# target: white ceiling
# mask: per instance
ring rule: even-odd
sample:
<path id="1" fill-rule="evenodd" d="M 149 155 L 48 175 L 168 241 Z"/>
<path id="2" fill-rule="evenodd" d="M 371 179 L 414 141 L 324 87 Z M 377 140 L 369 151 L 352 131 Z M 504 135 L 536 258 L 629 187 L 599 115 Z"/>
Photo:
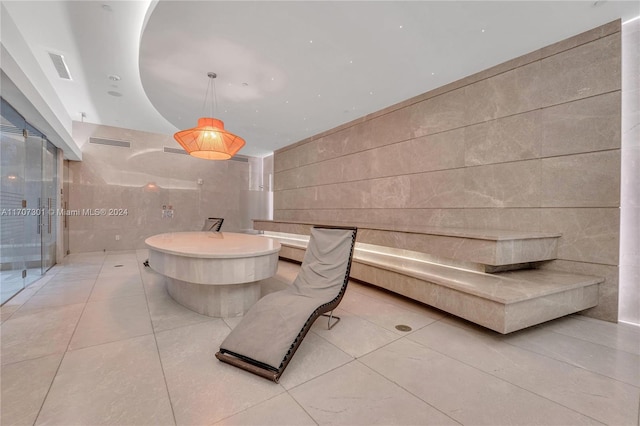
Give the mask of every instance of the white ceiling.
<path id="1" fill-rule="evenodd" d="M 248 141 L 240 154 L 258 156 L 267 155 L 274 150 L 505 61 L 619 18 L 624 21 L 640 15 L 640 3 L 633 1 L 512 1 L 487 2 L 427 1 L 284 2 L 160 1 L 22 1 L 4 3 L 71 118 L 100 124 L 166 134 L 195 126 L 198 117 L 210 115 L 210 108 L 203 109 L 210 70 L 217 73 L 215 117 L 224 120 L 226 129 Z M 60 80 L 47 53 L 64 54 L 73 81 Z M 120 81 L 109 80 L 108 75 L 119 75 Z"/>

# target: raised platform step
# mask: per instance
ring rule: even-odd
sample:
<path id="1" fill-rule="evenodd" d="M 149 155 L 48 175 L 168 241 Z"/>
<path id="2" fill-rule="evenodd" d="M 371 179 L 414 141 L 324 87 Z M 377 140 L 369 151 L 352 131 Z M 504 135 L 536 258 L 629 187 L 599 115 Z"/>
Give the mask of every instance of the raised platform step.
<path id="1" fill-rule="evenodd" d="M 434 263 L 411 257 L 377 251 L 370 246 L 356 245 L 351 273 L 351 277 L 397 293 L 432 306 L 504 334 L 583 310 L 598 305 L 598 284 L 602 282 L 603 278 L 554 271 L 534 269 L 505 272 L 493 274 L 467 270 Z M 296 236 L 268 234 L 264 236 L 277 239 L 282 245 L 280 257 L 301 262 L 306 246 L 305 236 Z"/>
<path id="2" fill-rule="evenodd" d="M 562 235 L 555 233 L 507 231 L 501 230 L 480 230 L 452 228 L 400 227 L 358 223 L 358 242 L 368 244 L 418 252 L 428 254 L 434 262 L 490 272 L 530 265 L 538 262 L 555 259 L 557 255 L 557 240 Z M 311 223 L 287 221 L 254 220 L 254 226 L 256 230 L 303 235 L 308 235 Z M 341 223 L 322 223 L 322 225 L 345 225 Z"/>

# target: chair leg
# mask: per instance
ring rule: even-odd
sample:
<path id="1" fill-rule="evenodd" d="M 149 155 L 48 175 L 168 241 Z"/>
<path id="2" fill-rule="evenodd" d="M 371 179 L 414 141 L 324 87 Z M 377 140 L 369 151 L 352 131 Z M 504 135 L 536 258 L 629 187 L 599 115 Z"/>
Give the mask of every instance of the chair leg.
<path id="1" fill-rule="evenodd" d="M 327 322 L 328 330 L 330 330 L 340 321 L 340 317 L 335 316 L 333 315 L 333 311 L 332 311 L 328 314 L 323 314 L 321 315 L 328 318 L 328 324 Z M 334 321 L 332 325 L 331 321 L 332 319 L 335 319 L 335 323 Z"/>

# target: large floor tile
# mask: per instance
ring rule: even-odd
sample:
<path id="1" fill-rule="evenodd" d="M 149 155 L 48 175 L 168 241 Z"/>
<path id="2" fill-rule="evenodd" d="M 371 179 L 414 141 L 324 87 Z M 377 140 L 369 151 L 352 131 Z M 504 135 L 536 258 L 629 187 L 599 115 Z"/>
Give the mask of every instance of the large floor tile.
<path id="1" fill-rule="evenodd" d="M 2 409 L 0 413 L 0 422 L 3 426 L 18 425 L 33 425 L 60 364 L 63 354 L 59 353 L 35 359 L 15 363 L 2 366 L 0 371 L 1 379 L 1 393 Z"/>
<path id="2" fill-rule="evenodd" d="M 280 384 L 286 389 L 290 389 L 349 362 L 353 360 L 353 358 L 313 332 L 309 332 L 299 347 L 280 379 Z"/>
<path id="3" fill-rule="evenodd" d="M 542 326 L 547 330 L 606 346 L 615 349 L 640 355 L 640 327 L 622 323 L 617 324 L 596 320 L 592 320 L 586 317 L 577 315 L 573 315 L 549 322 Z"/>
<path id="4" fill-rule="evenodd" d="M 640 388 L 640 355 L 616 350 L 604 345 L 565 335 L 546 330 L 544 327 L 537 327 L 509 335 L 505 341 L 516 346 L 598 373 L 635 386 Z"/>
<path id="5" fill-rule="evenodd" d="M 5 321 L 9 319 L 13 314 L 15 312 L 20 308 L 20 305 L 8 306 L 5 307 L 4 304 L 0 309 L 0 324 Z"/>
<path id="6" fill-rule="evenodd" d="M 340 349 L 353 357 L 357 358 L 383 346 L 399 338 L 397 334 L 348 312 L 338 308 L 334 313 L 341 318 L 340 322 L 330 330 L 327 329 L 327 322 L 326 318 L 321 317 L 313 325 L 311 330 Z"/>
<path id="7" fill-rule="evenodd" d="M 32 313 L 49 308 L 77 304 L 86 302 L 91 292 L 94 282 L 81 280 L 58 285 L 52 282 L 49 283 L 42 288 L 26 302 L 22 306 L 14 315 L 18 316 Z"/>
<path id="8" fill-rule="evenodd" d="M 165 288 L 165 293 L 161 295 L 157 295 L 152 298 L 148 297 L 148 306 L 153 328 L 157 332 L 183 327 L 189 325 L 205 322 L 213 321 L 215 318 L 199 314 L 179 304 L 167 293 Z"/>
<path id="9" fill-rule="evenodd" d="M 541 425 L 598 424 L 595 420 L 532 393 L 512 384 L 407 339 L 401 339 L 362 358 L 362 362 L 423 400 L 463 424 L 486 425 L 516 425 L 520 424 Z"/>
<path id="10" fill-rule="evenodd" d="M 22 305 L 28 301 L 31 297 L 35 295 L 38 289 L 32 288 L 25 288 L 17 294 L 7 301 L 0 307 L 0 311 L 2 315 L 2 323 L 6 320 L 22 307 Z"/>
<path id="11" fill-rule="evenodd" d="M 633 424 L 638 418 L 638 402 L 640 398 L 640 389 L 604 376 L 509 344 L 503 341 L 505 337 L 486 329 L 462 328 L 443 323 L 437 323 L 424 328 L 408 337 L 422 345 L 516 385 L 607 424 L 618 425 Z"/>
<path id="12" fill-rule="evenodd" d="M 82 348 L 153 333 L 146 299 L 143 294 L 136 296 L 110 299 L 87 303 L 69 346 L 69 350 L 75 350 Z"/>
<path id="13" fill-rule="evenodd" d="M 99 277 L 96 281 L 90 296 L 89 298 L 89 302 L 113 298 L 144 295 L 144 290 L 141 277 L 138 275 L 133 275 L 118 279 L 116 279 L 109 277 Z"/>
<path id="14" fill-rule="evenodd" d="M 64 353 L 67 347 L 85 304 L 76 304 L 46 309 L 32 314 L 17 316 L 17 312 L 8 320 L 2 324 L 1 354 L 2 364 L 6 364 L 40 357 L 52 354 Z"/>
<path id="15" fill-rule="evenodd" d="M 211 424 L 238 413 L 284 392 L 281 386 L 219 361 L 213 356 L 230 330 L 222 320 L 216 320 L 157 333 L 157 341 L 176 420 L 178 425 Z"/>
<path id="16" fill-rule="evenodd" d="M 290 391 L 293 397 L 318 424 L 355 425 L 430 425 L 458 424 L 453 420 L 385 378 L 356 361 L 352 362 Z"/>
<path id="17" fill-rule="evenodd" d="M 214 426 L 239 426 L 243 425 L 252 426 L 258 425 L 267 426 L 296 426 L 317 425 L 313 420 L 288 393 L 284 393 L 219 422 Z"/>
<path id="18" fill-rule="evenodd" d="M 96 278 L 86 279 L 88 278 L 75 279 L 71 280 L 61 279 L 54 278 L 45 285 L 38 290 L 38 295 L 50 294 L 54 294 L 58 292 L 62 292 L 66 289 L 70 289 L 72 291 L 76 291 L 80 289 L 84 292 L 91 289 L 94 285 L 96 281 Z"/>
<path id="19" fill-rule="evenodd" d="M 407 325 L 413 330 L 417 330 L 439 319 L 440 315 L 432 315 L 428 309 L 422 312 L 406 309 L 395 304 L 354 291 L 348 289 L 343 299 L 340 304 L 340 308 L 367 320 L 397 334 L 406 334 L 406 332 L 399 331 L 396 327 L 398 325 Z"/>
<path id="20" fill-rule="evenodd" d="M 87 348 L 66 353 L 37 421 L 37 425 L 171 425 L 174 421 L 155 341 L 152 335 Z"/>
<path id="21" fill-rule="evenodd" d="M 68 279 L 66 280 L 84 279 L 86 275 L 97 276 L 102 268 L 102 264 L 80 264 L 78 265 L 72 264 L 64 267 L 53 276 L 51 280 L 55 280 Z"/>

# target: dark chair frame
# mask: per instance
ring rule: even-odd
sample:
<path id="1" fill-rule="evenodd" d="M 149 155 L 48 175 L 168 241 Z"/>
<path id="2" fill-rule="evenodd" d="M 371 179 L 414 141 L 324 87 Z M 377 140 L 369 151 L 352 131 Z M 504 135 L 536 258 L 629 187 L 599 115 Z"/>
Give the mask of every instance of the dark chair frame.
<path id="1" fill-rule="evenodd" d="M 345 293 L 348 284 L 357 232 L 357 227 L 329 226 L 316 225 L 314 228 L 334 229 L 353 230 L 350 253 L 346 271 L 343 283 L 337 296 L 329 302 L 322 304 L 313 311 L 294 340 L 280 365 L 277 369 L 271 366 L 255 360 L 249 357 L 220 348 L 220 351 L 215 354 L 216 358 L 221 361 L 227 363 L 278 383 L 280 377 L 286 368 L 308 332 L 318 317 L 323 316 L 329 316 L 329 321 L 328 328 L 331 329 L 341 318 L 332 315 L 333 311 L 340 303 Z M 331 324 L 332 318 L 338 320 Z M 325 315 L 328 311 L 331 315 Z"/>
<path id="2" fill-rule="evenodd" d="M 220 218 L 210 217 L 205 220 L 205 224 L 203 226 L 202 231 L 220 232 L 220 230 L 224 221 L 224 218 Z M 212 225 L 214 226 L 210 226 L 209 222 L 211 221 L 218 221 Z"/>

